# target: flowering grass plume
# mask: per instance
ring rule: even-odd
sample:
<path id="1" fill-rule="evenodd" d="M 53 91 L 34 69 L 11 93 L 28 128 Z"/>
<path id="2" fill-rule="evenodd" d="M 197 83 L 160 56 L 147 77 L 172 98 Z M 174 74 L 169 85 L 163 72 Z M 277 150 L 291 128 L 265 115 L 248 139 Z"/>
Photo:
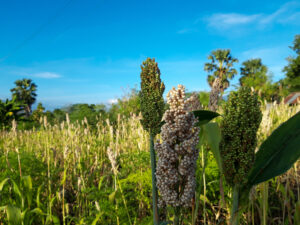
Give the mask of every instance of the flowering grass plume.
<path id="1" fill-rule="evenodd" d="M 156 142 L 155 147 L 158 155 L 157 170 L 156 169 L 157 186 L 160 192 L 160 196 L 159 203 L 161 206 L 165 205 L 169 205 L 173 207 L 185 206 L 189 206 L 195 190 L 196 181 L 195 180 L 195 170 L 198 153 L 197 145 L 199 138 L 199 128 L 194 126 L 198 121 L 190 111 L 194 110 L 192 106 L 198 107 L 200 105 L 195 103 L 195 101 L 199 101 L 195 96 L 185 99 L 185 89 L 183 85 L 178 85 L 178 89 L 173 88 L 168 94 L 167 97 L 168 103 L 170 107 L 165 113 L 163 118 L 165 122 L 161 130 L 162 143 Z"/>

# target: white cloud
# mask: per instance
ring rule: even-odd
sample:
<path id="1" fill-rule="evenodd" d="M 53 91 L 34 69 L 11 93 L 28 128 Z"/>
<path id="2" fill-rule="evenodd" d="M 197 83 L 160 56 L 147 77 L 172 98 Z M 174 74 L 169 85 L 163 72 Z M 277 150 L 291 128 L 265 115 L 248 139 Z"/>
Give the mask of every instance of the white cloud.
<path id="1" fill-rule="evenodd" d="M 110 104 L 114 104 L 118 102 L 118 99 L 109 99 L 107 102 Z"/>
<path id="2" fill-rule="evenodd" d="M 236 27 L 240 28 L 243 24 L 243 26 L 252 24 L 258 27 L 262 28 L 273 23 L 289 24 L 294 23 L 299 24 L 300 18 L 300 2 L 291 1 L 293 2 L 288 2 L 279 7 L 278 9 L 271 13 L 267 14 L 260 13 L 252 14 L 228 13 L 216 13 L 202 19 L 202 21 L 205 21 L 209 27 L 212 27 L 219 30 L 232 28 Z M 195 23 L 197 23 L 201 20 L 197 19 Z"/>
<path id="3" fill-rule="evenodd" d="M 293 2 L 288 2 L 281 6 L 279 9 L 272 13 L 267 15 L 264 15 L 259 21 L 260 24 L 266 24 L 271 23 L 275 21 L 281 20 L 291 15 L 291 12 L 293 15 L 293 11 L 298 8 L 299 8 L 299 3 L 297 2 L 291 1 Z"/>
<path id="4" fill-rule="evenodd" d="M 236 25 L 247 24 L 252 22 L 258 19 L 260 16 L 259 14 L 251 15 L 246 15 L 235 13 L 230 13 L 226 14 L 222 13 L 216 13 L 218 14 L 213 14 L 213 15 L 207 18 L 208 24 L 209 26 L 216 27 L 216 28 L 221 27 L 225 28 Z"/>
<path id="5" fill-rule="evenodd" d="M 60 74 L 49 72 L 39 72 L 41 73 L 36 73 L 31 75 L 32 77 L 43 78 L 47 79 L 60 78 L 61 76 Z"/>

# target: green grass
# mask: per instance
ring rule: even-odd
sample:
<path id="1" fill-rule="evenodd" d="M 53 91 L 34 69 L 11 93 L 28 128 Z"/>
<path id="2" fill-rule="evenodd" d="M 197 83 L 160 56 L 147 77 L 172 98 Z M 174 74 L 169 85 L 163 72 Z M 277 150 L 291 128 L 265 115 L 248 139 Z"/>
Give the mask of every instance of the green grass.
<path id="1" fill-rule="evenodd" d="M 73 124 L 66 122 L 50 126 L 45 119 L 41 128 L 37 130 L 20 131 L 16 129 L 8 131 L 0 131 L 0 206 L 7 206 L 0 208 L 0 224 L 14 224 L 145 224 L 152 224 L 152 210 L 150 157 L 147 134 L 139 123 L 139 117 L 133 116 L 128 119 L 119 118 L 115 127 L 111 126 L 109 121 L 98 121 L 96 128 L 90 128 L 87 122 L 81 121 Z M 298 217 L 296 207 L 300 200 L 300 187 L 299 180 L 300 162 L 298 161 L 293 168 L 283 175 L 258 186 L 251 191 L 250 202 L 241 217 L 241 224 L 296 224 Z M 229 209 L 230 189 L 225 183 L 223 189 L 227 205 L 223 206 L 220 197 L 219 174 L 216 163 L 211 153 L 204 149 L 206 163 L 204 175 L 201 150 L 197 170 L 197 180 L 198 188 L 194 206 L 184 210 L 183 215 L 184 224 L 203 224 L 204 220 L 209 224 L 219 224 L 228 220 L 230 214 Z M 288 107 L 284 105 L 275 105 L 268 110 L 264 109 L 263 121 L 258 132 L 259 144 L 263 141 L 276 127 L 300 110 L 300 106 L 296 107 Z M 113 149 L 117 171 L 112 170 L 112 162 L 108 159 L 107 148 Z M 169 214 L 168 208 L 160 210 L 161 218 L 166 219 Z M 12 221 L 17 219 L 21 212 L 20 223 Z M 32 180 L 32 188 L 29 188 L 28 179 Z M 1 182 L 9 178 L 2 187 Z"/>

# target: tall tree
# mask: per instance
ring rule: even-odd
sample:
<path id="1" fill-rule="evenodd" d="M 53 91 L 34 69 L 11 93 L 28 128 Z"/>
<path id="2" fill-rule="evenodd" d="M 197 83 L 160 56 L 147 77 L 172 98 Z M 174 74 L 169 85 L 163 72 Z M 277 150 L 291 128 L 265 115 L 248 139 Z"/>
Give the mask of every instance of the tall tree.
<path id="1" fill-rule="evenodd" d="M 254 89 L 258 94 L 261 98 L 264 98 L 268 100 L 272 100 L 271 97 L 273 93 L 274 89 L 269 76 L 267 75 L 268 69 L 262 62 L 260 58 L 256 58 L 258 59 L 252 59 L 245 61 L 242 63 L 242 67 L 240 69 L 241 78 L 239 80 L 241 86 L 246 87 L 254 88 Z"/>
<path id="2" fill-rule="evenodd" d="M 249 81 L 257 81 L 257 85 L 259 85 L 260 82 L 263 85 L 268 79 L 267 74 L 268 70 L 267 68 L 262 62 L 260 58 L 256 58 L 258 59 L 252 59 L 245 61 L 242 63 L 242 67 L 240 68 L 241 78 L 239 79 L 241 87 L 242 86 L 249 86 Z M 251 78 L 251 80 L 248 79 Z"/>
<path id="3" fill-rule="evenodd" d="M 289 63 L 288 65 L 284 67 L 283 72 L 285 72 L 286 78 L 285 77 L 285 82 L 287 85 L 289 91 L 291 92 L 296 91 L 300 91 L 300 35 L 296 35 L 292 46 L 290 48 L 295 51 L 296 55 L 295 57 L 288 57 L 287 59 Z"/>
<path id="4" fill-rule="evenodd" d="M 204 69 L 206 71 L 209 73 L 207 80 L 211 88 L 209 107 L 211 110 L 216 111 L 220 97 L 220 94 L 223 94 L 224 90 L 228 88 L 230 84 L 229 80 L 233 78 L 237 73 L 236 69 L 232 68 L 234 63 L 238 62 L 238 59 L 231 56 L 230 49 L 217 49 L 219 50 L 212 51 L 208 58 L 211 62 L 205 64 Z"/>
<path id="5" fill-rule="evenodd" d="M 14 82 L 16 86 L 15 88 L 11 89 L 11 90 L 13 97 L 15 96 L 17 101 L 25 105 L 24 109 L 27 117 L 29 117 L 32 110 L 31 109 L 32 103 L 33 105 L 36 100 L 37 93 L 36 95 L 37 85 L 34 83 L 33 83 L 31 79 L 21 79 L 23 80 L 18 80 Z"/>

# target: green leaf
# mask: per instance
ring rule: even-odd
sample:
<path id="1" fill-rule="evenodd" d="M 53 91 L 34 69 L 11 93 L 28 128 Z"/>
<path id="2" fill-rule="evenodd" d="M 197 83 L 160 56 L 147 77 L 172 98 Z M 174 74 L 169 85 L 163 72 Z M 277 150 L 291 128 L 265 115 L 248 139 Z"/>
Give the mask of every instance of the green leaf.
<path id="1" fill-rule="evenodd" d="M 98 213 L 96 216 L 96 217 L 93 221 L 91 225 L 96 225 L 98 221 L 101 217 L 103 213 Z"/>
<path id="2" fill-rule="evenodd" d="M 222 164 L 222 160 L 219 148 L 219 144 L 221 140 L 221 132 L 219 127 L 217 123 L 208 123 L 202 126 L 203 130 L 203 135 L 204 139 L 210 147 L 215 158 L 217 162 L 219 169 L 222 175 L 223 171 Z"/>
<path id="3" fill-rule="evenodd" d="M 52 216 L 48 215 L 46 219 L 46 225 L 48 221 L 49 222 L 53 224 L 54 225 L 60 225 L 60 221 L 58 217 L 51 215 Z"/>
<path id="4" fill-rule="evenodd" d="M 67 175 L 66 172 L 67 172 L 66 169 L 64 169 L 63 178 L 61 182 L 61 185 L 64 185 L 66 180 Z"/>
<path id="5" fill-rule="evenodd" d="M 19 196 L 22 201 L 22 195 L 18 186 L 12 179 L 11 181 L 13 185 L 13 190 L 15 194 Z"/>
<path id="6" fill-rule="evenodd" d="M 102 184 L 103 181 L 106 176 L 102 176 L 100 179 L 98 186 L 98 190 L 100 191 Z"/>
<path id="7" fill-rule="evenodd" d="M 31 209 L 30 213 L 41 215 L 46 215 L 40 208 L 36 208 L 32 210 Z"/>
<path id="8" fill-rule="evenodd" d="M 25 187 L 29 190 L 32 190 L 32 180 L 30 176 L 26 176 L 22 177 L 23 182 Z"/>
<path id="9" fill-rule="evenodd" d="M 114 201 L 116 193 L 116 191 L 112 192 L 109 196 L 109 201 L 112 202 Z"/>
<path id="10" fill-rule="evenodd" d="M 23 178 L 22 176 L 23 183 L 26 191 L 25 192 L 28 203 L 28 205 L 29 209 L 32 201 L 32 180 L 30 176 L 24 176 Z"/>
<path id="11" fill-rule="evenodd" d="M 299 159 L 300 155 L 300 111 L 298 113 L 282 124 L 263 142 L 259 150 L 256 155 L 254 164 L 249 174 L 248 179 L 248 184 L 252 186 L 270 179 L 279 175 L 285 172 Z"/>
<path id="12" fill-rule="evenodd" d="M 212 111 L 206 110 L 198 110 L 196 111 L 192 111 L 194 115 L 198 120 L 197 124 L 195 125 L 199 126 L 203 125 L 207 123 L 213 119 L 221 115 L 217 113 Z"/>
<path id="13" fill-rule="evenodd" d="M 4 186 L 8 181 L 10 178 L 7 178 L 3 180 L 0 184 L 0 190 L 1 192 Z"/>
<path id="14" fill-rule="evenodd" d="M 20 209 L 12 205 L 7 205 L 6 208 L 7 220 L 8 218 L 9 225 L 18 225 L 22 224 L 22 220 L 21 211 Z"/>

